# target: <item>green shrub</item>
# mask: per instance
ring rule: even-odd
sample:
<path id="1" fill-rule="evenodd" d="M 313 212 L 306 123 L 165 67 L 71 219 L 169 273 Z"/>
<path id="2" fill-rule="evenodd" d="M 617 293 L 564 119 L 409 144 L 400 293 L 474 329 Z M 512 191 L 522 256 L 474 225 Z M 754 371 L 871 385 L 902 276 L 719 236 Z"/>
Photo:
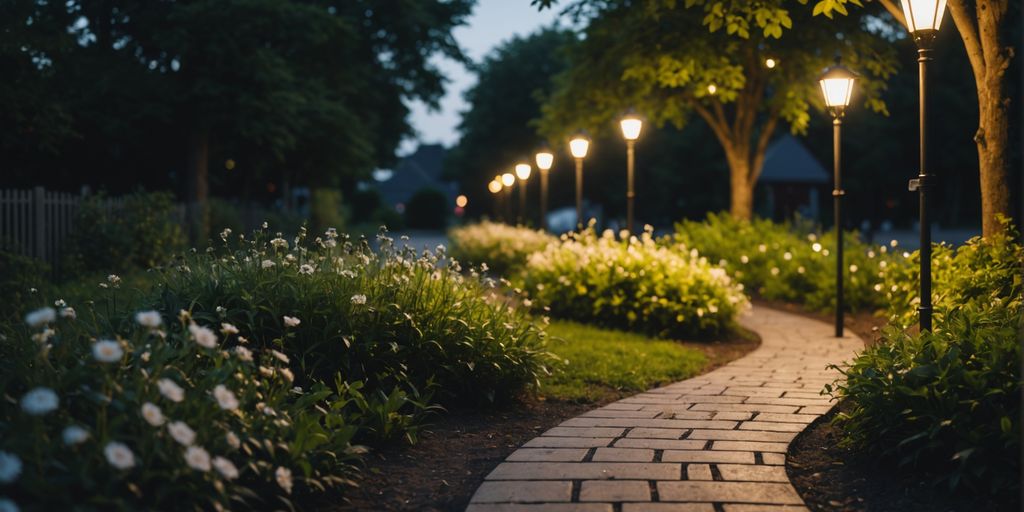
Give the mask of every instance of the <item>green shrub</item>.
<path id="1" fill-rule="evenodd" d="M 302 322 L 286 345 L 277 348 L 296 360 L 303 376 L 330 381 L 339 373 L 347 381 L 366 381 L 367 390 L 390 390 L 397 387 L 411 394 L 435 388 L 441 400 L 474 402 L 496 400 L 518 392 L 544 372 L 545 354 L 539 331 L 526 315 L 490 298 L 489 282 L 473 275 L 463 276 L 456 261 L 441 265 L 442 254 L 418 253 L 412 248 L 395 249 L 392 240 L 382 233 L 376 253 L 366 241 L 351 242 L 330 232 L 310 243 L 303 231 L 291 242 L 262 231 L 249 241 L 222 233 L 227 243 L 204 254 L 194 254 L 163 272 L 160 293 L 152 299 L 160 311 L 192 310 L 195 317 L 211 322 L 225 321 L 237 325 L 255 346 L 268 347 L 286 331 L 285 316 Z"/>
<path id="2" fill-rule="evenodd" d="M 800 303 L 814 310 L 835 309 L 836 281 L 835 233 L 831 231 L 823 235 L 812 232 L 810 227 L 801 223 L 777 224 L 765 219 L 739 220 L 725 213 L 719 214 L 711 213 L 704 222 L 684 221 L 676 225 L 676 240 L 688 247 L 695 247 L 710 260 L 724 265 L 732 277 L 744 284 L 749 291 L 767 299 Z M 884 247 L 874 248 L 861 242 L 854 232 L 844 233 L 844 294 L 846 310 L 884 307 L 885 299 L 881 293 L 884 271 L 903 260 Z"/>
<path id="3" fill-rule="evenodd" d="M 558 242 L 557 238 L 543 231 L 487 221 L 453 228 L 448 231 L 451 255 L 461 261 L 477 265 L 485 265 L 498 276 L 509 276 L 524 266 L 529 256 L 533 253 L 541 251 L 550 244 Z"/>
<path id="4" fill-rule="evenodd" d="M 7 398 L 0 403 L 0 453 L 8 482 L 3 493 L 17 505 L 38 510 L 173 510 L 227 508 L 290 508 L 292 499 L 348 482 L 359 448 L 349 444 L 358 427 L 351 422 L 353 393 L 347 388 L 330 389 L 319 382 L 300 389 L 293 383 L 288 361 L 268 350 L 249 350 L 229 326 L 208 325 L 220 333 L 196 326 L 186 312 L 176 317 L 147 312 L 136 323 L 125 317 L 106 318 L 103 308 L 84 302 L 78 311 L 58 300 L 58 307 L 38 310 L 25 317 L 30 326 L 8 327 L 0 352 L 0 386 Z M 95 299 L 97 305 L 115 300 L 116 286 Z"/>
<path id="5" fill-rule="evenodd" d="M 34 303 L 38 300 L 33 291 L 45 287 L 50 281 L 50 271 L 49 266 L 39 260 L 10 251 L 0 249 L 0 322 L 8 321 L 14 318 L 29 305 Z"/>
<path id="6" fill-rule="evenodd" d="M 313 230 L 319 232 L 331 227 L 338 229 L 343 229 L 345 225 L 344 211 L 341 190 L 332 188 L 313 188 L 311 192 L 310 203 L 310 224 Z"/>
<path id="7" fill-rule="evenodd" d="M 404 217 L 406 226 L 412 229 L 424 229 L 433 230 L 444 229 L 446 225 L 450 206 L 444 193 L 436 189 L 426 188 L 418 191 L 411 197 L 405 207 Z"/>
<path id="8" fill-rule="evenodd" d="M 916 273 L 907 269 L 887 276 L 887 283 L 897 287 L 888 294 L 892 301 L 890 326 L 885 330 L 883 342 L 864 351 L 844 371 L 846 382 L 839 381 L 830 391 L 850 404 L 850 411 L 836 418 L 847 434 L 846 442 L 863 450 L 894 458 L 901 465 L 935 470 L 951 488 L 962 484 L 991 493 L 1016 489 L 1020 483 L 1020 333 L 1024 331 L 1024 287 L 1021 282 L 1024 249 L 1015 239 L 1016 235 L 1009 226 L 1004 235 L 972 240 L 955 251 L 948 248 L 936 249 L 933 332 L 921 334 L 903 328 L 916 323 Z"/>
<path id="9" fill-rule="evenodd" d="M 162 264 L 176 252 L 184 248 L 185 239 L 177 217 L 173 196 L 165 192 L 137 192 L 124 197 L 122 204 L 112 207 L 107 206 L 108 200 L 102 195 L 92 196 L 81 204 L 74 220 L 74 227 L 65 250 L 67 271 L 72 273 L 123 272 L 133 267 L 146 268 Z"/>
<path id="10" fill-rule="evenodd" d="M 548 245 L 545 250 L 531 255 L 525 268 L 513 282 L 532 298 L 534 306 L 549 309 L 552 316 L 670 338 L 681 338 L 716 335 L 734 327 L 737 315 L 747 302 L 741 287 L 732 281 L 723 269 L 711 265 L 694 250 L 658 245 L 649 230 L 640 237 L 620 240 L 609 230 L 598 238 L 592 226 L 582 232 L 563 235 L 560 243 Z"/>

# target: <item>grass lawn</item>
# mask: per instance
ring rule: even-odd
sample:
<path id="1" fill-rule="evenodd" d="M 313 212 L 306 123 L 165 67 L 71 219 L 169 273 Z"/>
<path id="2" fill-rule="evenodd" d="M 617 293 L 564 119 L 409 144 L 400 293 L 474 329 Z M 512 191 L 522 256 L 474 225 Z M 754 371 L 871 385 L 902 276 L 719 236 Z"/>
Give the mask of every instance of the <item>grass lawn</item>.
<path id="1" fill-rule="evenodd" d="M 541 381 L 540 394 L 546 398 L 579 401 L 599 401 L 645 390 L 657 385 L 687 378 L 698 374 L 708 364 L 708 357 L 699 350 L 684 346 L 677 342 L 653 339 L 638 334 L 598 328 L 572 322 L 553 321 L 547 330 L 550 337 L 548 349 L 567 363 L 557 368 L 555 374 Z"/>

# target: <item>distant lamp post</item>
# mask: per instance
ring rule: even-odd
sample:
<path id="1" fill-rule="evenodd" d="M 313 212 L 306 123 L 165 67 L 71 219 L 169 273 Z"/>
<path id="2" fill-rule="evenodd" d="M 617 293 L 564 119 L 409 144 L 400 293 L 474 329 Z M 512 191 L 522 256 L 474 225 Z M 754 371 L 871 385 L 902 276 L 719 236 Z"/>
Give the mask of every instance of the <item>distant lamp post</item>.
<path id="1" fill-rule="evenodd" d="M 919 319 L 920 331 L 932 331 L 931 275 L 931 230 L 927 205 L 927 191 L 935 186 L 933 175 L 928 174 L 926 154 L 926 74 L 927 62 L 932 60 L 931 54 L 933 45 L 943 17 L 947 0 L 903 0 L 902 4 L 908 28 L 918 47 L 919 79 L 919 150 L 920 170 L 917 178 L 910 180 L 909 190 L 919 192 L 920 256 L 920 292 Z"/>
<path id="2" fill-rule="evenodd" d="M 487 191 L 495 197 L 495 219 L 501 217 L 502 206 L 502 197 L 498 195 L 502 192 L 502 182 L 497 176 L 488 183 L 487 184 Z"/>
<path id="3" fill-rule="evenodd" d="M 590 140 L 584 132 L 580 132 L 569 141 L 570 152 L 575 160 L 576 182 L 576 211 L 578 228 L 582 229 L 583 225 L 582 193 L 583 187 L 583 160 L 588 154 L 590 144 Z"/>
<path id="4" fill-rule="evenodd" d="M 529 164 L 520 163 L 515 166 L 515 173 L 520 182 L 519 197 L 519 222 L 525 225 L 527 216 L 526 211 L 527 185 L 527 181 L 531 175 L 532 169 Z"/>
<path id="5" fill-rule="evenodd" d="M 635 154 L 635 143 L 642 131 L 643 122 L 635 112 L 631 111 L 620 121 L 620 126 L 624 138 L 627 144 L 627 229 L 630 234 L 634 233 L 634 203 L 635 199 L 634 178 Z"/>
<path id="6" fill-rule="evenodd" d="M 840 134 L 843 115 L 849 104 L 857 75 L 840 64 L 840 60 L 837 56 L 835 65 L 824 71 L 819 81 L 826 106 L 833 117 L 834 135 L 833 139 L 834 147 L 834 188 L 833 193 L 835 226 L 837 239 L 836 254 L 837 259 L 836 274 L 836 292 L 835 331 L 836 337 L 842 337 L 844 328 L 843 324 L 844 306 L 843 278 L 844 270 L 842 218 L 841 200 L 844 193 L 841 186 Z"/>
<path id="7" fill-rule="evenodd" d="M 511 173 L 505 173 L 501 175 L 501 181 L 505 191 L 505 202 L 506 200 L 505 209 L 506 207 L 505 217 L 506 223 L 510 224 L 514 222 L 512 212 L 512 188 L 515 182 L 515 176 Z"/>
<path id="8" fill-rule="evenodd" d="M 535 161 L 540 172 L 541 184 L 540 215 L 540 228 L 546 230 L 547 228 L 547 215 L 548 193 L 548 174 L 553 165 L 554 160 L 554 156 L 546 147 L 535 154 Z"/>

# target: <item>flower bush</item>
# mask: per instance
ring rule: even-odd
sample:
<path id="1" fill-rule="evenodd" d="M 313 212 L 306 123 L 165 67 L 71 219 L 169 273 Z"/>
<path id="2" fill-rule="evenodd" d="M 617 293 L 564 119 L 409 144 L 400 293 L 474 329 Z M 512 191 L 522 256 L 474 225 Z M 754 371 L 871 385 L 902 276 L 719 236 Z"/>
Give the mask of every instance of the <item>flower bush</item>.
<path id="1" fill-rule="evenodd" d="M 43 308 L 26 316 L 27 327 L 7 328 L 0 358 L 0 384 L 7 398 L 0 406 L 0 481 L 11 504 L 37 510 L 110 509 L 290 508 L 294 497 L 346 483 L 360 448 L 350 443 L 357 430 L 345 405 L 355 397 L 346 387 L 331 389 L 318 382 L 302 389 L 293 384 L 289 363 L 268 349 L 250 348 L 230 327 L 201 324 L 184 311 L 177 317 L 141 311 L 135 321 L 103 322 L 102 298 L 77 310 L 59 300 L 56 308 Z"/>
<path id="2" fill-rule="evenodd" d="M 739 220 L 725 213 L 719 214 L 711 213 L 704 222 L 684 221 L 676 225 L 676 240 L 688 247 L 697 247 L 708 259 L 723 264 L 732 277 L 763 298 L 801 303 L 815 310 L 834 309 L 836 292 L 835 284 L 836 260 L 833 252 L 836 244 L 833 231 L 821 236 L 802 224 L 778 224 L 766 219 Z M 873 247 L 861 242 L 854 233 L 844 233 L 844 294 L 846 309 L 882 308 L 887 302 L 881 293 L 885 272 L 895 264 L 902 263 L 903 258 L 885 246 Z"/>
<path id="3" fill-rule="evenodd" d="M 1019 489 L 1020 467 L 1021 348 L 1019 335 L 1024 331 L 1024 287 L 1021 276 L 1024 254 L 1016 232 L 1007 224 L 1004 235 L 974 239 L 956 250 L 944 246 L 934 252 L 933 332 L 919 333 L 909 328 L 917 322 L 917 254 L 911 255 L 909 265 L 887 275 L 890 325 L 884 332 L 883 342 L 865 350 L 843 370 L 846 378 L 828 389 L 835 396 L 847 400 L 851 408 L 836 420 L 846 430 L 848 444 L 895 459 L 902 465 L 939 470 L 940 478 L 952 488 L 962 484 L 990 493 Z"/>
<path id="4" fill-rule="evenodd" d="M 525 265 L 529 255 L 541 251 L 550 244 L 559 241 L 555 237 L 543 231 L 487 221 L 449 229 L 450 251 L 452 256 L 462 261 L 477 265 L 485 265 L 498 275 L 509 276 Z"/>
<path id="5" fill-rule="evenodd" d="M 640 237 L 618 238 L 609 230 L 597 237 L 592 225 L 587 230 L 562 236 L 561 243 L 548 245 L 545 250 L 530 255 L 526 267 L 514 281 L 529 297 L 529 305 L 549 309 L 552 316 L 642 332 L 661 337 L 676 338 L 717 335 L 734 326 L 737 315 L 748 303 L 740 285 L 733 282 L 723 269 L 712 265 L 694 249 L 661 245 L 654 241 L 650 227 Z"/>

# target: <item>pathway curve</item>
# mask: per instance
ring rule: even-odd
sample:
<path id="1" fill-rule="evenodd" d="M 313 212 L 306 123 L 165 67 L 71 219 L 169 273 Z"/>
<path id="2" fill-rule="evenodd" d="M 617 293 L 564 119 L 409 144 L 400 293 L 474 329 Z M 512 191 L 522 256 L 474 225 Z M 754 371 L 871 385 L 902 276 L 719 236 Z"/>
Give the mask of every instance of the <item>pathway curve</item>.
<path id="1" fill-rule="evenodd" d="M 762 345 L 751 353 L 709 373 L 629 397 L 568 420 L 524 444 L 488 475 L 472 498 L 467 512 L 784 512 L 808 510 L 789 481 L 784 467 L 786 449 L 795 436 L 814 420 L 829 411 L 833 404 L 818 392 L 839 375 L 825 366 L 850 359 L 864 344 L 852 333 L 841 339 L 834 338 L 831 325 L 771 309 L 756 308 L 740 322 L 761 336 Z"/>

